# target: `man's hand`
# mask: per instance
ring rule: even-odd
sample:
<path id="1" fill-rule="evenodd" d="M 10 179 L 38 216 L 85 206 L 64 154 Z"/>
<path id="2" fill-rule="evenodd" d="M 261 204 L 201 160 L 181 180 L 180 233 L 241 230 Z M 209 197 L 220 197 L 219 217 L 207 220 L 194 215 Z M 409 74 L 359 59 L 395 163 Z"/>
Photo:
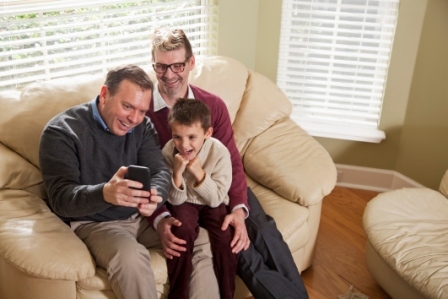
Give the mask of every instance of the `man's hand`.
<path id="1" fill-rule="evenodd" d="M 234 236 L 232 240 L 230 245 L 234 254 L 238 253 L 242 250 L 247 250 L 250 244 L 250 241 L 245 224 L 245 212 L 243 208 L 239 208 L 226 216 L 222 225 L 221 230 L 225 231 L 228 227 L 230 225 L 234 227 Z"/>
<path id="2" fill-rule="evenodd" d="M 140 214 L 144 216 L 151 216 L 156 209 L 158 203 L 162 202 L 162 197 L 158 196 L 157 194 L 157 190 L 155 189 L 151 189 L 151 194 L 149 203 L 146 204 L 144 203 L 138 205 L 138 209 Z"/>
<path id="3" fill-rule="evenodd" d="M 141 188 L 144 186 L 139 182 L 124 179 L 124 176 L 127 172 L 127 167 L 121 167 L 111 179 L 111 180 L 104 185 L 103 190 L 103 196 L 106 202 L 110 203 L 110 204 L 128 207 L 137 207 L 142 204 L 149 204 L 150 201 L 149 198 L 151 194 L 150 192 L 142 190 L 132 189 L 133 188 Z"/>
<path id="4" fill-rule="evenodd" d="M 172 234 L 171 229 L 172 226 L 181 226 L 181 222 L 172 216 L 168 218 L 164 218 L 159 221 L 157 228 L 161 241 L 163 249 L 163 252 L 166 258 L 171 259 L 174 257 L 179 257 L 181 252 L 185 252 L 186 248 L 180 245 L 186 244 L 186 241 L 178 238 Z"/>

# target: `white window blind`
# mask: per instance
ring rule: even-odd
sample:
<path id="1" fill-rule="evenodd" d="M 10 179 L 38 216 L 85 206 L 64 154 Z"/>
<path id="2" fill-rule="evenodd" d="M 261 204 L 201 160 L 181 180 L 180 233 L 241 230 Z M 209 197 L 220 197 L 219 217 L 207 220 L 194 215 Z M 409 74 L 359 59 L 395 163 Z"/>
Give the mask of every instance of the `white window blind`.
<path id="1" fill-rule="evenodd" d="M 383 131 L 378 130 L 386 81 L 398 14 L 399 0 L 283 0 L 280 48 L 279 54 L 277 84 L 287 94 L 293 105 L 293 119 L 312 135 L 316 136 L 373 142 L 379 142 L 386 137 Z"/>
<path id="2" fill-rule="evenodd" d="M 110 67 L 125 63 L 134 63 L 148 70 L 151 63 L 150 38 L 154 28 L 164 26 L 178 26 L 186 32 L 192 44 L 196 56 L 217 54 L 217 34 L 218 14 L 216 0 L 185 0 L 121 1 L 117 0 L 77 1 L 32 1 L 3 1 L 0 10 L 0 90 L 12 89 L 36 81 L 49 80 L 53 78 L 71 76 L 83 73 L 106 73 Z"/>

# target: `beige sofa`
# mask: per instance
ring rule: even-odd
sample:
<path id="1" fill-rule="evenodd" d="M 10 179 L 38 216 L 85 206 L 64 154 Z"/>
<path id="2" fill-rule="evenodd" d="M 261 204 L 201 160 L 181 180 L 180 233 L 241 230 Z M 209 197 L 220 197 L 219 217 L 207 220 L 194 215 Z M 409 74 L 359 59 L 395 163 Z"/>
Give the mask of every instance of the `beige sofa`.
<path id="1" fill-rule="evenodd" d="M 41 132 L 47 121 L 56 114 L 76 104 L 88 101 L 96 96 L 103 81 L 103 75 L 85 75 L 76 77 L 31 84 L 20 91 L 0 92 L 0 299 L 40 298 L 44 299 L 97 298 L 115 298 L 107 282 L 105 270 L 97 267 L 86 247 L 69 228 L 47 207 L 38 160 L 38 145 Z M 260 74 L 252 71 L 233 59 L 215 56 L 197 60 L 197 65 L 191 76 L 191 82 L 222 97 L 228 106 L 233 123 L 237 144 L 242 156 L 248 183 L 268 214 L 272 215 L 290 248 L 299 269 L 304 271 L 313 261 L 321 212 L 321 203 L 324 196 L 330 193 L 336 183 L 336 169 L 330 157 L 323 147 L 293 122 L 289 117 L 292 107 L 289 101 L 276 85 Z M 160 251 L 150 250 L 159 296 L 163 298 L 167 295 L 168 283 L 165 261 Z M 245 298 L 251 294 L 238 277 L 235 298 Z"/>
<path id="2" fill-rule="evenodd" d="M 438 191 L 427 188 L 405 188 L 381 193 L 369 202 L 364 212 L 363 222 L 367 237 L 366 259 L 368 268 L 372 275 L 383 289 L 394 299 L 441 299 L 448 298 L 448 169 L 442 180 Z"/>

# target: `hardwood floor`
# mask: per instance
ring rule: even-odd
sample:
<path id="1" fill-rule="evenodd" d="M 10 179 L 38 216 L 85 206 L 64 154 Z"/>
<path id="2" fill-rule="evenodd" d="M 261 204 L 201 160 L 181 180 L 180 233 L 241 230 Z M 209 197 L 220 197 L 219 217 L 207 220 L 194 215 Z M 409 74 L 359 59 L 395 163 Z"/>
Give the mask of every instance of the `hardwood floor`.
<path id="1" fill-rule="evenodd" d="M 316 256 L 312 266 L 301 273 L 311 299 L 337 299 L 339 295 L 346 294 L 352 284 L 354 291 L 361 292 L 373 299 L 391 299 L 388 295 L 383 291 L 370 274 L 366 266 L 365 255 L 366 236 L 362 224 L 362 218 L 365 207 L 369 200 L 376 196 L 378 192 L 345 188 L 341 187 L 335 187 L 331 194 L 325 197 L 323 201 L 322 216 L 318 235 Z"/>

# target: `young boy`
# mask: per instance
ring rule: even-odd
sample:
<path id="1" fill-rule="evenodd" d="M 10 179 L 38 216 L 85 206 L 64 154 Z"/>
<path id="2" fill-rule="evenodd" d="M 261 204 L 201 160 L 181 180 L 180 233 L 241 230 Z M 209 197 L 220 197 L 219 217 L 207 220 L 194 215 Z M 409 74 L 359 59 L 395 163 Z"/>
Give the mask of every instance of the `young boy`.
<path id="1" fill-rule="evenodd" d="M 207 105 L 200 101 L 193 99 L 179 99 L 172 108 L 168 116 L 168 122 L 171 128 L 172 138 L 163 148 L 162 153 L 169 168 L 172 173 L 172 188 L 169 195 L 167 205 L 171 215 L 181 221 L 182 225 L 178 227 L 173 226 L 173 232 L 176 237 L 186 240 L 186 252 L 181 253 L 180 257 L 175 257 L 167 260 L 170 288 L 169 298 L 188 298 L 190 276 L 192 269 L 192 255 L 194 242 L 199 232 L 199 225 L 208 230 L 213 256 L 214 270 L 218 281 L 221 298 L 232 299 L 234 294 L 235 280 L 237 264 L 237 255 L 233 254 L 229 245 L 233 234 L 230 228 L 222 232 L 221 228 L 224 218 L 228 213 L 226 206 L 229 202 L 228 191 L 232 181 L 232 171 L 230 153 L 222 143 L 211 137 L 212 133 L 210 110 Z"/>

